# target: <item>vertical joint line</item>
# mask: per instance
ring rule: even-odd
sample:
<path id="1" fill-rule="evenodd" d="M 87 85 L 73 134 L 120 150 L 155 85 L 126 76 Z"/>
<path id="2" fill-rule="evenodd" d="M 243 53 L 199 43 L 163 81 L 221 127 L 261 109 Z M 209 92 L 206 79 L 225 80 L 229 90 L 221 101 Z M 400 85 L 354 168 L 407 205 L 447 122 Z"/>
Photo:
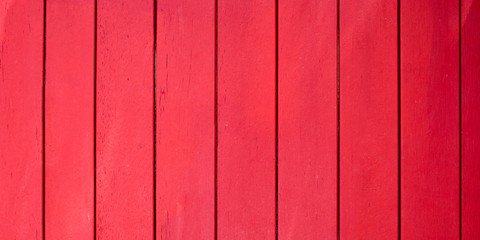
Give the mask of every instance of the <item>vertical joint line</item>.
<path id="1" fill-rule="evenodd" d="M 215 0 L 215 15 L 214 19 L 215 31 L 215 40 L 214 59 L 215 63 L 214 64 L 214 90 L 215 94 L 214 99 L 214 127 L 215 131 L 214 150 L 214 190 L 215 188 L 214 195 L 214 230 L 215 240 L 218 238 L 217 230 L 218 228 L 218 168 L 218 0 Z"/>
<path id="2" fill-rule="evenodd" d="M 462 40 L 462 13 L 461 15 L 462 9 L 462 2 L 463 1 L 459 0 L 459 239 L 462 240 L 462 63 L 462 50 L 461 46 Z"/>
<path id="3" fill-rule="evenodd" d="M 402 0 L 398 0 L 397 3 L 397 97 L 397 101 L 398 110 L 397 108 L 398 126 L 398 156 L 398 213 L 398 239 L 401 239 L 401 32 L 400 9 L 401 6 L 400 1 Z"/>
<path id="4" fill-rule="evenodd" d="M 337 220 L 337 239 L 340 239 L 340 14 L 340 0 L 337 0 L 337 80 L 337 101 L 336 105 L 337 109 Z"/>
<path id="5" fill-rule="evenodd" d="M 156 95 L 157 79 L 156 75 L 157 71 L 156 65 L 157 59 L 157 0 L 154 0 L 153 15 L 153 75 L 153 239 L 156 240 L 157 231 L 156 233 L 157 217 L 156 213 L 157 207 L 156 203 L 157 199 L 156 187 L 157 171 L 157 158 L 156 153 L 157 131 L 157 123 L 156 108 L 157 110 L 156 101 Z"/>
<path id="6" fill-rule="evenodd" d="M 45 172 L 46 174 L 45 165 L 45 101 L 46 79 L 46 23 L 47 21 L 46 16 L 47 8 L 46 10 L 47 5 L 46 0 L 44 0 L 43 13 L 44 22 L 43 23 L 43 57 L 42 82 L 43 80 L 42 87 L 42 236 L 43 240 L 45 240 L 45 192 Z"/>
<path id="7" fill-rule="evenodd" d="M 275 239 L 278 240 L 278 217 L 279 213 L 278 202 L 278 163 L 279 165 L 278 158 L 278 63 L 279 59 L 278 52 L 279 25 L 278 14 L 278 0 L 276 0 L 275 3 Z"/>
<path id="8" fill-rule="evenodd" d="M 94 116 L 93 123 L 94 121 L 93 132 L 94 130 L 93 139 L 93 162 L 94 174 L 93 172 L 94 189 L 93 212 L 94 210 L 93 227 L 93 236 L 94 240 L 96 240 L 97 226 L 97 211 L 96 207 L 97 185 L 97 156 L 96 152 L 97 146 L 96 148 L 97 124 L 97 0 L 93 3 L 95 4 L 94 9 L 94 87 L 93 91 L 94 99 L 93 98 L 94 106 Z"/>

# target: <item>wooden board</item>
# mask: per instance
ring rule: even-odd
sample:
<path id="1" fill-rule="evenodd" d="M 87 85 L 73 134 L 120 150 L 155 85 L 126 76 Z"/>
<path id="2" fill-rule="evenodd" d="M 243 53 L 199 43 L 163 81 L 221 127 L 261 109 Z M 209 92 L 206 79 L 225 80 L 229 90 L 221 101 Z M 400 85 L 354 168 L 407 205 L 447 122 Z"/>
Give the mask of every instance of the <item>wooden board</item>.
<path id="1" fill-rule="evenodd" d="M 91 0 L 70 0 L 66 1 L 48 1 L 46 17 L 46 46 L 45 135 L 45 239 L 89 239 L 93 238 L 94 202 L 94 128 L 94 26 L 95 2 Z"/>
<path id="2" fill-rule="evenodd" d="M 461 188 L 462 192 L 461 213 L 462 223 L 462 239 L 480 239 L 480 223 L 478 220 L 480 217 L 480 149 L 480 69 L 480 34 L 477 33 L 480 28 L 480 1 L 466 0 L 462 0 L 461 12 L 461 80 L 462 114 L 461 118 L 462 144 L 462 184 Z"/>
<path id="3" fill-rule="evenodd" d="M 458 239 L 460 234 L 459 223 L 459 188 L 460 184 L 459 179 L 459 114 L 459 1 L 432 1 L 401 0 L 401 24 L 400 28 L 401 46 L 401 201 L 401 239 Z"/>
<path id="4" fill-rule="evenodd" d="M 162 0 L 157 2 L 157 85 L 156 89 L 157 107 L 157 143 L 156 147 L 157 185 L 157 239 L 214 239 L 215 195 L 214 174 L 215 168 L 215 128 L 214 124 L 215 71 L 215 1 L 197 0 L 180 1 Z"/>
<path id="5" fill-rule="evenodd" d="M 42 202 L 43 128 L 42 120 L 43 96 L 43 17 L 44 13 L 43 1 L 35 1 L 19 0 L 15 1 L 1 0 L 0 4 L 0 160 L 0 234 L 2 239 L 42 239 Z"/>
<path id="6" fill-rule="evenodd" d="M 153 239 L 153 207 L 154 203 L 153 192 L 153 155 L 153 119 L 154 115 L 153 98 L 154 71 L 153 66 L 153 45 L 154 33 L 153 10 L 154 4 L 153 0 L 121 1 L 98 0 L 97 47 L 97 106 L 96 115 L 97 119 L 96 138 L 97 150 L 96 187 L 97 239 L 123 239 L 126 235 L 130 239 Z"/>
<path id="7" fill-rule="evenodd" d="M 340 133 L 340 239 L 394 239 L 398 237 L 398 105 L 397 16 L 397 2 L 393 0 L 340 0 Z"/>
<path id="8" fill-rule="evenodd" d="M 278 200 L 278 229 L 280 239 L 337 239 L 337 81 L 337 1 L 279 0 L 279 34 L 278 121 L 279 130 L 278 145 L 278 183 L 279 187 Z"/>
<path id="9" fill-rule="evenodd" d="M 275 0 L 257 0 L 253 1 L 233 0 L 218 0 L 218 154 L 217 158 L 218 182 L 217 190 L 218 198 L 217 212 L 218 222 L 218 240 L 231 239 L 275 239 L 275 233 Z"/>

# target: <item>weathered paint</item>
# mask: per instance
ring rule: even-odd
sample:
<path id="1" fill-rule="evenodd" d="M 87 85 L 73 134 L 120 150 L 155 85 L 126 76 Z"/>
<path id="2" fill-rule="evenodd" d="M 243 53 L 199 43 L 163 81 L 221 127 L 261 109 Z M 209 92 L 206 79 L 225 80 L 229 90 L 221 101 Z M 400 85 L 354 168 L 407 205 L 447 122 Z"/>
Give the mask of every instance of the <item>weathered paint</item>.
<path id="1" fill-rule="evenodd" d="M 460 196 L 459 187 L 459 157 L 460 153 L 459 144 L 459 28 L 459 1 L 450 0 L 442 1 L 428 0 L 424 1 L 408 0 L 400 0 L 401 72 L 401 239 L 459 239 L 460 232 L 459 225 L 460 220 L 459 211 Z"/>
<path id="2" fill-rule="evenodd" d="M 279 0 L 278 25 L 279 43 L 278 69 L 279 73 L 278 80 L 278 186 L 278 223 L 279 239 L 337 239 L 337 91 L 337 1 Z"/>
<path id="3" fill-rule="evenodd" d="M 94 7 L 94 0 L 70 0 L 66 1 L 48 1 L 46 11 L 46 37 L 45 116 L 45 239 L 92 239 L 94 231 L 94 191 L 94 150 L 93 146 L 94 136 Z"/>
<path id="4" fill-rule="evenodd" d="M 96 234 L 98 239 L 153 239 L 153 215 L 153 175 L 154 169 L 153 134 L 153 119 L 154 113 L 153 100 L 153 46 L 154 34 L 153 10 L 154 4 L 153 0 L 119 1 L 97 0 L 97 15 L 97 83 L 96 108 L 96 152 L 97 156 L 96 169 L 96 219 Z"/>
<path id="5" fill-rule="evenodd" d="M 398 93 L 397 20 L 397 0 L 340 0 L 340 75 L 339 79 L 340 85 L 340 140 L 340 173 L 340 236 L 341 240 L 356 239 L 394 239 L 398 237 Z"/>
<path id="6" fill-rule="evenodd" d="M 215 205 L 214 201 L 215 141 L 214 111 L 215 107 L 215 10 L 214 1 L 208 0 L 194 0 L 182 1 L 162 0 L 157 2 L 157 71 L 156 103 L 157 125 L 156 129 L 157 149 L 156 153 L 157 179 L 156 189 L 157 199 L 157 239 L 214 239 L 214 227 Z"/>
<path id="7" fill-rule="evenodd" d="M 257 0 L 253 1 L 233 0 L 218 0 L 218 146 L 217 166 L 218 170 L 218 203 L 217 207 L 218 221 L 218 240 L 250 239 L 261 239 L 270 240 L 275 238 L 275 0 Z"/>
<path id="8" fill-rule="evenodd" d="M 462 0 L 461 13 L 461 84 L 461 109 L 462 111 L 461 122 L 462 164 L 462 180 L 461 184 L 462 194 L 461 210 L 462 226 L 462 239 L 480 239 L 480 204 L 480 99 L 480 49 L 479 45 L 480 41 L 480 34 L 478 33 L 480 28 L 480 1 L 474 0 Z"/>
<path id="9" fill-rule="evenodd" d="M 43 127 L 42 118 L 43 99 L 42 95 L 43 77 L 43 1 L 15 0 L 17 1 L 1 0 L 0 7 L 0 162 L 0 239 L 41 239 L 43 234 L 42 223 L 42 197 Z"/>

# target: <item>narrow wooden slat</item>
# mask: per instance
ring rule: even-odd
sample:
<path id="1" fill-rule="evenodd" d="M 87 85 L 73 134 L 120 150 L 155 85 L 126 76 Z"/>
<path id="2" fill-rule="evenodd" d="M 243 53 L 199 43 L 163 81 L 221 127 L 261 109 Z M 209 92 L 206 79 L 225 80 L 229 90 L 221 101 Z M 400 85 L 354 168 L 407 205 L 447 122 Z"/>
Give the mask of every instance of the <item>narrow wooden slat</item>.
<path id="1" fill-rule="evenodd" d="M 43 142 L 42 111 L 43 99 L 42 95 L 43 75 L 43 1 L 33 1 L 21 0 L 15 1 L 1 0 L 0 7 L 0 162 L 0 239 L 18 239 L 22 240 L 42 238 L 42 156 Z"/>
<path id="2" fill-rule="evenodd" d="M 424 1 L 408 0 L 401 0 L 401 23 L 400 27 L 401 45 L 401 180 L 401 239 L 459 239 L 459 162 L 459 22 L 459 1 L 453 0 L 440 1 L 428 0 Z"/>
<path id="3" fill-rule="evenodd" d="M 462 125 L 462 140 L 461 138 L 462 146 L 462 200 L 461 204 L 462 216 L 462 239 L 480 239 L 480 199 L 480 99 L 480 35 L 478 32 L 480 28 L 480 1 L 466 0 L 462 0 L 461 13 L 461 69 L 462 73 L 461 77 Z"/>
<path id="4" fill-rule="evenodd" d="M 279 155 L 278 166 L 279 204 L 279 239 L 337 239 L 337 81 L 337 1 L 279 0 L 279 68 L 278 105 L 279 117 L 278 121 L 279 131 L 278 147 Z"/>
<path id="5" fill-rule="evenodd" d="M 183 1 L 159 0 L 157 10 L 157 86 L 156 90 L 157 106 L 157 143 L 156 147 L 157 165 L 157 239 L 214 239 L 214 217 L 215 212 L 214 193 L 215 189 L 214 180 L 215 128 L 214 124 L 215 68 L 215 2 L 210 0 L 191 0 Z"/>
<path id="6" fill-rule="evenodd" d="M 344 240 L 351 239 L 396 239 L 398 235 L 398 88 L 397 25 L 397 0 L 340 0 L 340 170 L 340 238 Z"/>
<path id="7" fill-rule="evenodd" d="M 154 114 L 153 105 L 153 23 L 153 0 L 124 0 L 120 1 L 98 0 L 97 13 L 98 22 L 97 29 L 98 33 L 97 46 L 97 108 L 96 112 L 97 122 L 97 170 L 97 193 L 96 197 L 97 219 L 97 239 L 153 239 L 153 118 Z"/>
<path id="8" fill-rule="evenodd" d="M 218 239 L 222 240 L 247 239 L 275 239 L 275 233 L 275 0 L 257 0 L 253 1 L 233 0 L 218 0 L 218 154 L 217 158 L 218 176 L 218 211 Z"/>
<path id="9" fill-rule="evenodd" d="M 69 0 L 67 1 L 51 1 L 47 3 L 46 55 L 45 126 L 45 218 L 45 239 L 89 239 L 93 238 L 94 200 L 93 192 L 94 186 L 93 177 L 94 171 L 93 167 L 94 111 L 94 0 Z"/>

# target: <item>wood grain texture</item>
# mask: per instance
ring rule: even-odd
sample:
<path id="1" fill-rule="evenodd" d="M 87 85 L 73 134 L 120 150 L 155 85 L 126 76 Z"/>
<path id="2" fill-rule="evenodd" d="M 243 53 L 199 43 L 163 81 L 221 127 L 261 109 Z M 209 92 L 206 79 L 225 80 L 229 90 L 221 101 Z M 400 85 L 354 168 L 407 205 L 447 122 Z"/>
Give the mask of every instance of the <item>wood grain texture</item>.
<path id="1" fill-rule="evenodd" d="M 153 118 L 154 114 L 153 103 L 153 41 L 154 37 L 153 32 L 153 0 L 121 1 L 97 0 L 98 10 L 97 69 L 97 150 L 97 184 L 96 204 L 97 208 L 97 239 L 153 239 L 153 134 Z"/>
<path id="2" fill-rule="evenodd" d="M 218 154 L 217 159 L 218 163 L 218 240 L 231 239 L 275 239 L 275 233 L 275 0 L 265 0 L 245 1 L 239 0 L 218 0 Z"/>
<path id="3" fill-rule="evenodd" d="M 215 195 L 214 174 L 215 134 L 214 117 L 215 101 L 215 10 L 214 1 L 206 0 L 191 0 L 183 1 L 159 0 L 157 8 L 157 86 L 156 90 L 157 106 L 157 159 L 157 239 L 214 239 Z"/>
<path id="4" fill-rule="evenodd" d="M 401 115 L 401 239 L 459 239 L 459 195 L 459 154 L 459 38 L 459 1 L 450 0 L 442 1 L 427 1 L 401 0 L 401 7 Z"/>
<path id="5" fill-rule="evenodd" d="M 15 1 L 1 0 L 0 7 L 0 162 L 0 238 L 26 240 L 42 238 L 42 154 L 43 144 L 42 109 L 43 101 L 42 97 L 43 75 L 43 1 L 35 1 L 19 0 Z"/>
<path id="6" fill-rule="evenodd" d="M 278 171 L 279 199 L 279 239 L 337 239 L 337 76 L 337 1 L 279 0 L 279 68 L 278 105 L 279 117 L 278 121 L 279 131 L 278 147 L 279 155 Z"/>
<path id="7" fill-rule="evenodd" d="M 93 235 L 94 205 L 94 171 L 93 167 L 94 159 L 94 131 L 93 127 L 94 115 L 94 0 L 66 0 L 64 1 L 48 1 L 47 6 L 46 52 L 45 129 L 45 224 L 45 239 L 92 239 Z"/>
<path id="8" fill-rule="evenodd" d="M 398 235 L 398 103 L 397 18 L 397 2 L 393 0 L 340 0 L 340 7 L 340 180 L 340 238 L 344 240 L 351 239 L 395 239 Z"/>
<path id="9" fill-rule="evenodd" d="M 480 48 L 478 44 L 480 43 L 480 35 L 478 31 L 480 28 L 480 1 L 474 0 L 463 0 L 461 8 L 461 70 L 462 74 L 461 76 L 462 126 L 462 184 L 462 227 L 462 239 L 480 239 L 480 207 L 480 148 L 480 80 Z"/>

